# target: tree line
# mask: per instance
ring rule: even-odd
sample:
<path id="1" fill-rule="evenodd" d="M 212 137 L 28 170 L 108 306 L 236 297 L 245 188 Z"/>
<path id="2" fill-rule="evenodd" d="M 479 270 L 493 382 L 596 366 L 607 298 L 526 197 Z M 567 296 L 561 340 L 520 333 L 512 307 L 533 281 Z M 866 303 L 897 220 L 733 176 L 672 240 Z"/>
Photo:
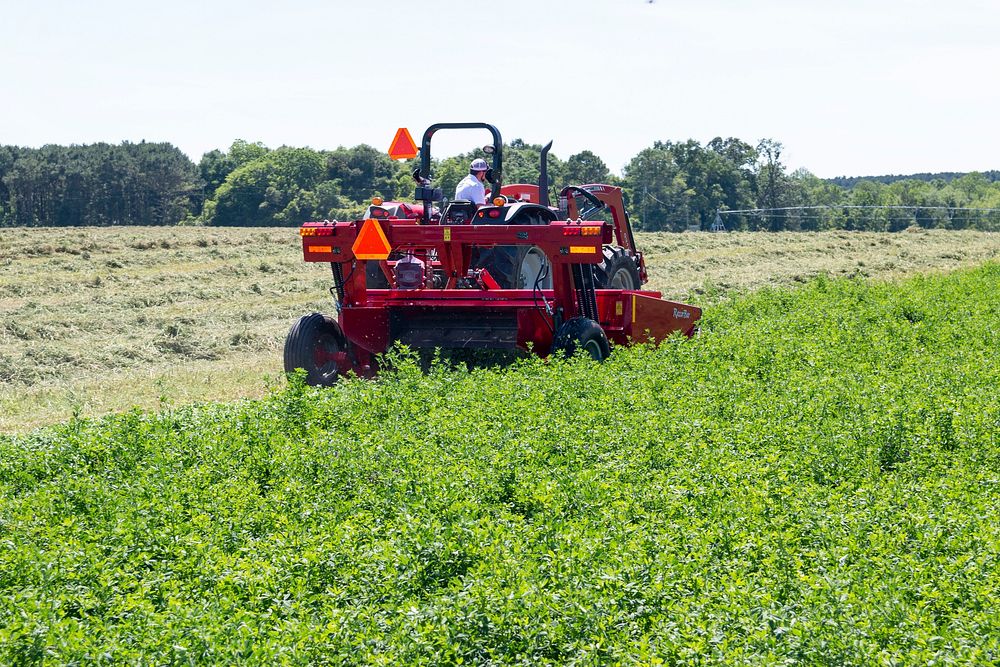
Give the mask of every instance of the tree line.
<path id="1" fill-rule="evenodd" d="M 175 224 L 191 215 L 204 196 L 197 166 L 183 153 L 169 144 L 141 142 L 118 145 L 100 144 L 68 147 L 49 145 L 34 150 L 0 145 L 0 226 L 153 225 Z"/>
<path id="2" fill-rule="evenodd" d="M 0 145 L 0 226 L 162 225 L 195 224 L 226 226 L 291 226 L 313 219 L 350 219 L 359 216 L 374 195 L 389 200 L 412 198 L 414 184 L 410 175 L 416 160 L 394 162 L 382 151 L 367 145 L 327 150 L 283 146 L 275 149 L 238 139 L 229 149 L 207 152 L 197 164 L 170 143 L 138 143 L 48 146 L 36 149 Z M 802 169 L 790 173 L 782 162 L 782 144 L 768 138 L 753 145 L 736 138 L 716 138 L 706 143 L 658 141 L 632 158 L 617 177 L 595 153 L 584 149 L 564 160 L 550 153 L 548 171 L 553 194 L 566 184 L 607 183 L 622 186 L 636 228 L 649 231 L 707 229 L 720 222 L 728 229 L 771 230 L 847 229 L 893 231 L 912 226 L 1000 230 L 1000 172 L 821 179 Z M 504 183 L 538 182 L 540 147 L 515 139 L 504 147 Z M 478 149 L 433 161 L 433 182 L 450 196 Z"/>

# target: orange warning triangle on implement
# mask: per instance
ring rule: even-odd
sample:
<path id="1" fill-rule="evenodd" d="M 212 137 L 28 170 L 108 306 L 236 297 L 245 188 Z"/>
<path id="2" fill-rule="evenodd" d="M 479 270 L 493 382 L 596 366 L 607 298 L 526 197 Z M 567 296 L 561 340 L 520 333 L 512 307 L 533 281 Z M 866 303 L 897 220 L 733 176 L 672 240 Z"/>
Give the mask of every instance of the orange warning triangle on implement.
<path id="1" fill-rule="evenodd" d="M 364 223 L 352 247 L 352 251 L 357 259 L 366 260 L 384 260 L 390 255 L 391 247 L 381 227 L 376 220 L 369 218 Z"/>
<path id="2" fill-rule="evenodd" d="M 409 159 L 414 157 L 418 154 L 418 150 L 407 128 L 399 128 L 388 151 L 389 156 L 394 160 L 401 159 Z"/>

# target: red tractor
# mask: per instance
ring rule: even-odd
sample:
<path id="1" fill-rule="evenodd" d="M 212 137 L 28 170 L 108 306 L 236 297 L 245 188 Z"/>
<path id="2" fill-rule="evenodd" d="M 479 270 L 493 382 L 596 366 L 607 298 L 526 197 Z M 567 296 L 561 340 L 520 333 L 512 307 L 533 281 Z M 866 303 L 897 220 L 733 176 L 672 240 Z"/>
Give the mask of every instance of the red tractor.
<path id="1" fill-rule="evenodd" d="M 640 289 L 647 279 L 643 257 L 636 248 L 620 188 L 598 184 L 568 186 L 560 192 L 558 207 L 549 207 L 546 160 L 551 143 L 542 150 L 539 184 L 502 184 L 502 139 L 496 127 L 482 123 L 443 123 L 430 126 L 423 134 L 414 203 L 374 201 L 360 221 L 306 222 L 300 229 L 305 261 L 330 263 L 337 317 L 316 313 L 304 316 L 289 330 L 284 349 L 285 370 L 305 369 L 309 384 L 330 385 L 344 372 L 370 377 L 377 370 L 377 357 L 397 341 L 415 349 L 527 349 L 543 356 L 556 352 L 571 354 L 580 348 L 598 361 L 609 357 L 611 345 L 660 340 L 676 332 L 693 335 L 702 311 L 697 307 L 663 300 L 660 293 Z M 439 129 L 488 129 L 494 142 L 483 151 L 493 159 L 487 178 L 492 188 L 485 207 L 465 201 L 447 201 L 430 182 L 430 143 Z"/>

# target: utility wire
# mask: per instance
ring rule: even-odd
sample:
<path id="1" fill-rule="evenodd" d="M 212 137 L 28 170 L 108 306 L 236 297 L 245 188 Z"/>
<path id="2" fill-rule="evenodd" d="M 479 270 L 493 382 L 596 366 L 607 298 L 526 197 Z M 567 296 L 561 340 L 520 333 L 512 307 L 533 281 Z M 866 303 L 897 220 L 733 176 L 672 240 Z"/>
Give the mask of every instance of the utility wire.
<path id="1" fill-rule="evenodd" d="M 718 210 L 717 213 L 721 215 L 732 214 L 761 214 L 776 211 L 834 210 L 856 209 L 869 210 L 897 210 L 914 211 L 918 210 L 958 212 L 974 211 L 979 212 L 1000 212 L 1000 208 L 983 208 L 911 205 L 912 206 L 896 205 L 832 205 L 799 206 L 734 210 Z"/>

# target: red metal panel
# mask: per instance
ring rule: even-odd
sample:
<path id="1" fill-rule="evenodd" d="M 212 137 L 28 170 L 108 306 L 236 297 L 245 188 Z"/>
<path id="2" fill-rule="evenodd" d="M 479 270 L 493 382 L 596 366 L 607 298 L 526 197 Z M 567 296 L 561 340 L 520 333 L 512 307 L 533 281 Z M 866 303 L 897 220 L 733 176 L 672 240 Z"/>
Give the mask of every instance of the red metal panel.
<path id="1" fill-rule="evenodd" d="M 377 221 L 394 250 L 410 248 L 435 248 L 439 255 L 449 254 L 458 255 L 457 247 L 504 245 L 535 245 L 542 249 L 554 264 L 587 263 L 595 264 L 603 261 L 601 247 L 606 235 L 605 223 L 599 221 L 579 223 L 573 222 L 556 222 L 540 226 L 502 225 L 447 226 L 435 225 L 418 225 L 412 220 L 391 219 Z M 360 221 L 350 222 L 327 223 L 304 223 L 302 230 L 303 249 L 306 261 L 347 261 L 354 258 L 351 248 L 357 238 Z M 568 235 L 564 230 L 574 230 L 583 227 L 598 228 L 602 233 L 593 235 Z M 309 234 L 314 228 L 322 228 L 323 236 Z"/>
<path id="2" fill-rule="evenodd" d="M 630 301 L 630 294 L 617 290 L 597 290 L 598 321 L 611 341 L 617 344 L 627 344 L 627 337 L 625 333 L 625 323 L 626 303 Z"/>
<path id="3" fill-rule="evenodd" d="M 300 231 L 306 261 L 339 263 L 345 282 L 340 324 L 358 351 L 353 362 L 360 373 L 372 367 L 371 354 L 385 352 L 398 325 L 394 318 L 403 308 L 422 315 L 424 322 L 412 322 L 405 334 L 423 346 L 434 341 L 426 334 L 436 325 L 429 313 L 436 311 L 468 317 L 470 312 L 508 314 L 516 319 L 516 344 L 548 354 L 553 337 L 551 317 L 545 312 L 546 305 L 570 318 L 579 313 L 571 271 L 572 264 L 597 263 L 603 259 L 602 244 L 608 241 L 611 227 L 604 223 L 559 221 L 543 226 L 493 225 L 449 226 L 416 224 L 415 220 L 368 220 L 368 224 L 378 224 L 394 250 L 411 251 L 448 276 L 446 289 L 427 288 L 411 290 L 366 288 L 365 262 L 356 260 L 351 249 L 362 222 L 306 223 Z M 597 292 L 598 320 L 610 339 L 620 345 L 631 341 L 662 340 L 676 331 L 691 335 L 702 312 L 697 307 L 661 300 L 660 293 L 645 291 L 601 290 Z M 553 289 L 544 291 L 489 289 L 455 289 L 457 278 L 465 275 L 473 245 L 536 245 L 548 256 L 552 265 Z M 511 326 L 486 324 L 466 325 L 470 336 L 482 336 L 482 344 L 513 344 Z M 458 326 L 451 327 L 452 335 L 462 337 L 467 333 Z M 438 260 L 430 261 L 432 249 Z"/>
<path id="4" fill-rule="evenodd" d="M 530 349 L 539 355 L 544 356 L 549 354 L 553 338 L 553 331 L 551 318 L 546 314 L 533 307 L 531 308 L 522 308 L 517 311 L 518 332 L 517 337 L 518 346 L 523 349 Z"/>
<path id="5" fill-rule="evenodd" d="M 540 203 L 540 192 L 537 184 L 511 184 L 502 186 L 499 194 L 514 198 L 521 201 L 527 202 Z"/>
<path id="6" fill-rule="evenodd" d="M 497 290 L 449 289 L 419 289 L 417 290 L 367 290 L 368 305 L 375 307 L 420 307 L 429 306 L 452 307 L 473 307 L 486 305 L 498 308 L 543 307 L 543 298 L 551 302 L 555 296 L 553 290 L 542 290 L 537 293 L 537 299 L 532 296 L 531 290 L 501 289 Z"/>
<path id="7" fill-rule="evenodd" d="M 701 309 L 693 306 L 661 299 L 659 292 L 635 292 L 627 291 L 622 294 L 628 297 L 625 306 L 625 314 L 624 333 L 635 342 L 661 341 L 673 333 L 681 332 L 689 336 L 693 335 L 697 322 L 701 315 Z"/>
<path id="8" fill-rule="evenodd" d="M 381 307 L 351 307 L 342 309 L 339 319 L 339 323 L 346 337 L 354 344 L 372 353 L 381 353 L 387 350 L 389 342 L 389 311 Z"/>

